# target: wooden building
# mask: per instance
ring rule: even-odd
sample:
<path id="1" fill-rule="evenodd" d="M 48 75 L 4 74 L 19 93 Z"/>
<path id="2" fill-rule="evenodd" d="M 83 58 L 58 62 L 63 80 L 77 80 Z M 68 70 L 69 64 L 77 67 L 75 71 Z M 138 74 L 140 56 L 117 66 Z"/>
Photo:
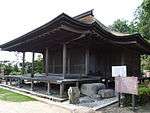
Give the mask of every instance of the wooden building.
<path id="1" fill-rule="evenodd" d="M 82 78 L 92 78 L 87 80 L 93 80 L 94 77 L 99 78 L 104 77 L 111 78 L 111 67 L 115 65 L 126 65 L 128 72 L 128 76 L 140 76 L 140 55 L 145 54 L 150 54 L 150 43 L 144 40 L 140 34 L 125 34 L 114 32 L 107 28 L 94 17 L 92 9 L 91 11 L 86 12 L 75 17 L 71 17 L 63 13 L 44 25 L 22 36 L 4 44 L 0 46 L 1 49 L 5 51 L 14 51 L 23 52 L 23 60 L 25 56 L 25 52 L 33 52 L 33 62 L 34 60 L 34 53 L 42 53 L 43 55 L 45 67 L 45 76 L 50 76 L 61 77 L 61 80 L 70 80 L 71 82 L 75 80 L 82 80 Z M 34 73 L 32 72 L 31 77 L 34 77 Z"/>

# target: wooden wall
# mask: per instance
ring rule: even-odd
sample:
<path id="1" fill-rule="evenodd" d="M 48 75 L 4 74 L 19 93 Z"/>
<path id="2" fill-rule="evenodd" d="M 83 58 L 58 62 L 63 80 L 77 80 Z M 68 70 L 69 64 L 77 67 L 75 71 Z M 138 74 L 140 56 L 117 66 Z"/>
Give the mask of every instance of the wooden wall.
<path id="1" fill-rule="evenodd" d="M 140 74 L 140 55 L 137 53 L 133 51 L 127 50 L 120 51 L 120 50 L 109 51 L 105 51 L 95 50 L 97 51 L 92 50 L 90 53 L 90 69 L 88 69 L 94 73 L 96 73 L 100 76 L 111 76 L 111 70 L 112 72 L 111 67 L 113 66 L 126 65 L 127 67 L 127 72 L 128 76 L 139 76 Z"/>
<path id="2" fill-rule="evenodd" d="M 80 48 L 82 49 L 78 48 L 74 48 L 76 49 L 67 49 L 67 64 L 66 71 L 67 73 L 76 74 L 83 74 L 85 71 L 85 60 L 84 53 L 85 55 L 84 51 L 85 53 L 84 49 Z M 49 73 L 55 73 L 57 74 L 62 73 L 62 50 L 58 50 L 56 51 L 49 51 Z M 68 71 L 68 65 L 69 67 L 70 68 Z M 68 63 L 69 61 L 70 63 Z M 70 67 L 69 65 L 70 64 Z M 69 71 L 70 70 L 70 73 Z"/>
<path id="3" fill-rule="evenodd" d="M 111 76 L 111 67 L 114 66 L 123 65 L 127 65 L 128 75 L 129 76 L 139 76 L 140 74 L 140 55 L 137 53 L 133 51 L 129 50 L 108 50 L 97 48 L 99 49 L 90 49 L 89 67 L 89 71 L 93 73 L 97 73 L 99 77 L 100 76 Z M 85 48 L 72 48 L 68 49 L 67 50 L 67 67 L 66 69 L 67 73 L 74 74 L 85 74 Z M 62 73 L 62 50 L 59 50 L 55 51 L 49 51 L 49 72 L 52 73 L 58 73 L 56 74 Z M 68 65 L 71 68 L 69 69 L 68 70 Z M 71 63 L 68 63 L 69 62 Z"/>

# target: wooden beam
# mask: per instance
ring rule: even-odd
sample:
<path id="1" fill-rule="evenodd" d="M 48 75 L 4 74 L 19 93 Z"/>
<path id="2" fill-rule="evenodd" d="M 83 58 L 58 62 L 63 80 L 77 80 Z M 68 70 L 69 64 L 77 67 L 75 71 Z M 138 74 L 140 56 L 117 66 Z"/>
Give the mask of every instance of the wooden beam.
<path id="1" fill-rule="evenodd" d="M 88 47 L 85 51 L 85 74 L 87 75 L 89 72 L 89 51 Z"/>
<path id="2" fill-rule="evenodd" d="M 75 29 L 73 28 L 65 25 L 61 25 L 59 28 L 66 31 L 78 34 L 80 34 L 86 31 L 84 30 Z"/>
<path id="3" fill-rule="evenodd" d="M 75 41 L 79 40 L 83 38 L 86 38 L 88 34 L 92 34 L 91 33 L 90 31 L 85 31 L 87 32 L 84 32 L 78 37 L 74 39 L 67 41 L 66 44 L 68 44 Z"/>
<path id="4" fill-rule="evenodd" d="M 22 63 L 22 75 L 26 74 L 25 73 L 25 52 L 23 52 Z"/>
<path id="5" fill-rule="evenodd" d="M 45 72 L 46 76 L 48 76 L 49 70 L 49 51 L 47 47 L 46 49 L 45 53 L 46 51 L 45 58 Z"/>
<path id="6" fill-rule="evenodd" d="M 32 52 L 32 65 L 31 76 L 33 79 L 34 75 L 34 60 L 35 54 L 36 53 Z"/>
<path id="7" fill-rule="evenodd" d="M 65 79 L 66 71 L 66 55 L 67 51 L 66 44 L 63 44 L 63 76 Z"/>

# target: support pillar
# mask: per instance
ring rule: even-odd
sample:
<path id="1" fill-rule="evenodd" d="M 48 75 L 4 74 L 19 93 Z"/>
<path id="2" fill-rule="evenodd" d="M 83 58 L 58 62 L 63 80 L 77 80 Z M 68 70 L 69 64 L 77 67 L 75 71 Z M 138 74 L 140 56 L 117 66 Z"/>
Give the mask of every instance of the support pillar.
<path id="1" fill-rule="evenodd" d="M 55 73 L 55 58 L 53 58 L 52 63 L 52 73 Z"/>
<path id="2" fill-rule="evenodd" d="M 67 54 L 66 44 L 63 44 L 63 76 L 65 79 L 66 71 L 66 52 Z"/>
<path id="3" fill-rule="evenodd" d="M 47 94 L 50 95 L 51 91 L 50 93 L 51 88 L 50 83 L 49 81 L 47 84 Z"/>
<path id="4" fill-rule="evenodd" d="M 70 74 L 70 55 L 68 55 L 68 60 L 67 65 L 68 69 L 67 67 L 67 73 Z"/>
<path id="5" fill-rule="evenodd" d="M 10 85 L 12 85 L 12 78 L 9 79 Z"/>
<path id="6" fill-rule="evenodd" d="M 60 97 L 63 97 L 64 91 L 64 84 L 62 82 L 60 85 Z"/>
<path id="7" fill-rule="evenodd" d="M 87 75 L 89 72 L 89 49 L 86 49 L 85 54 L 85 74 Z"/>
<path id="8" fill-rule="evenodd" d="M 23 52 L 22 63 L 22 75 L 26 74 L 25 73 L 25 52 Z"/>
<path id="9" fill-rule="evenodd" d="M 7 86 L 8 84 L 8 78 L 6 76 L 5 80 Z"/>
<path id="10" fill-rule="evenodd" d="M 48 76 L 49 70 L 49 52 L 48 48 L 46 48 L 45 61 L 45 72 L 46 76 Z"/>
<path id="11" fill-rule="evenodd" d="M 32 65 L 31 76 L 33 79 L 34 75 L 34 61 L 35 53 L 33 51 L 32 56 Z"/>
<path id="12" fill-rule="evenodd" d="M 29 90 L 33 91 L 34 86 L 34 82 L 35 81 L 31 80 L 31 89 Z"/>
<path id="13" fill-rule="evenodd" d="M 77 80 L 76 85 L 76 87 L 80 88 L 79 87 L 79 82 Z"/>

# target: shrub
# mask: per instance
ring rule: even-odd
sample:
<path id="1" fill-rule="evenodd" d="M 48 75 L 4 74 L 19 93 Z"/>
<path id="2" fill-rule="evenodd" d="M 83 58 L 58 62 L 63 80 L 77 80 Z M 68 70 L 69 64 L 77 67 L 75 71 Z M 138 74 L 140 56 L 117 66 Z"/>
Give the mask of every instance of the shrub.
<path id="1" fill-rule="evenodd" d="M 139 106 L 144 105 L 149 102 L 150 98 L 150 89 L 148 86 L 147 88 L 145 84 L 140 84 L 138 88 L 138 94 L 136 97 L 135 95 L 136 105 L 141 105 Z M 123 105 L 126 106 L 131 106 L 132 104 L 132 95 L 130 94 L 125 94 L 125 97 L 123 101 Z M 146 82 L 147 84 L 147 81 Z"/>

